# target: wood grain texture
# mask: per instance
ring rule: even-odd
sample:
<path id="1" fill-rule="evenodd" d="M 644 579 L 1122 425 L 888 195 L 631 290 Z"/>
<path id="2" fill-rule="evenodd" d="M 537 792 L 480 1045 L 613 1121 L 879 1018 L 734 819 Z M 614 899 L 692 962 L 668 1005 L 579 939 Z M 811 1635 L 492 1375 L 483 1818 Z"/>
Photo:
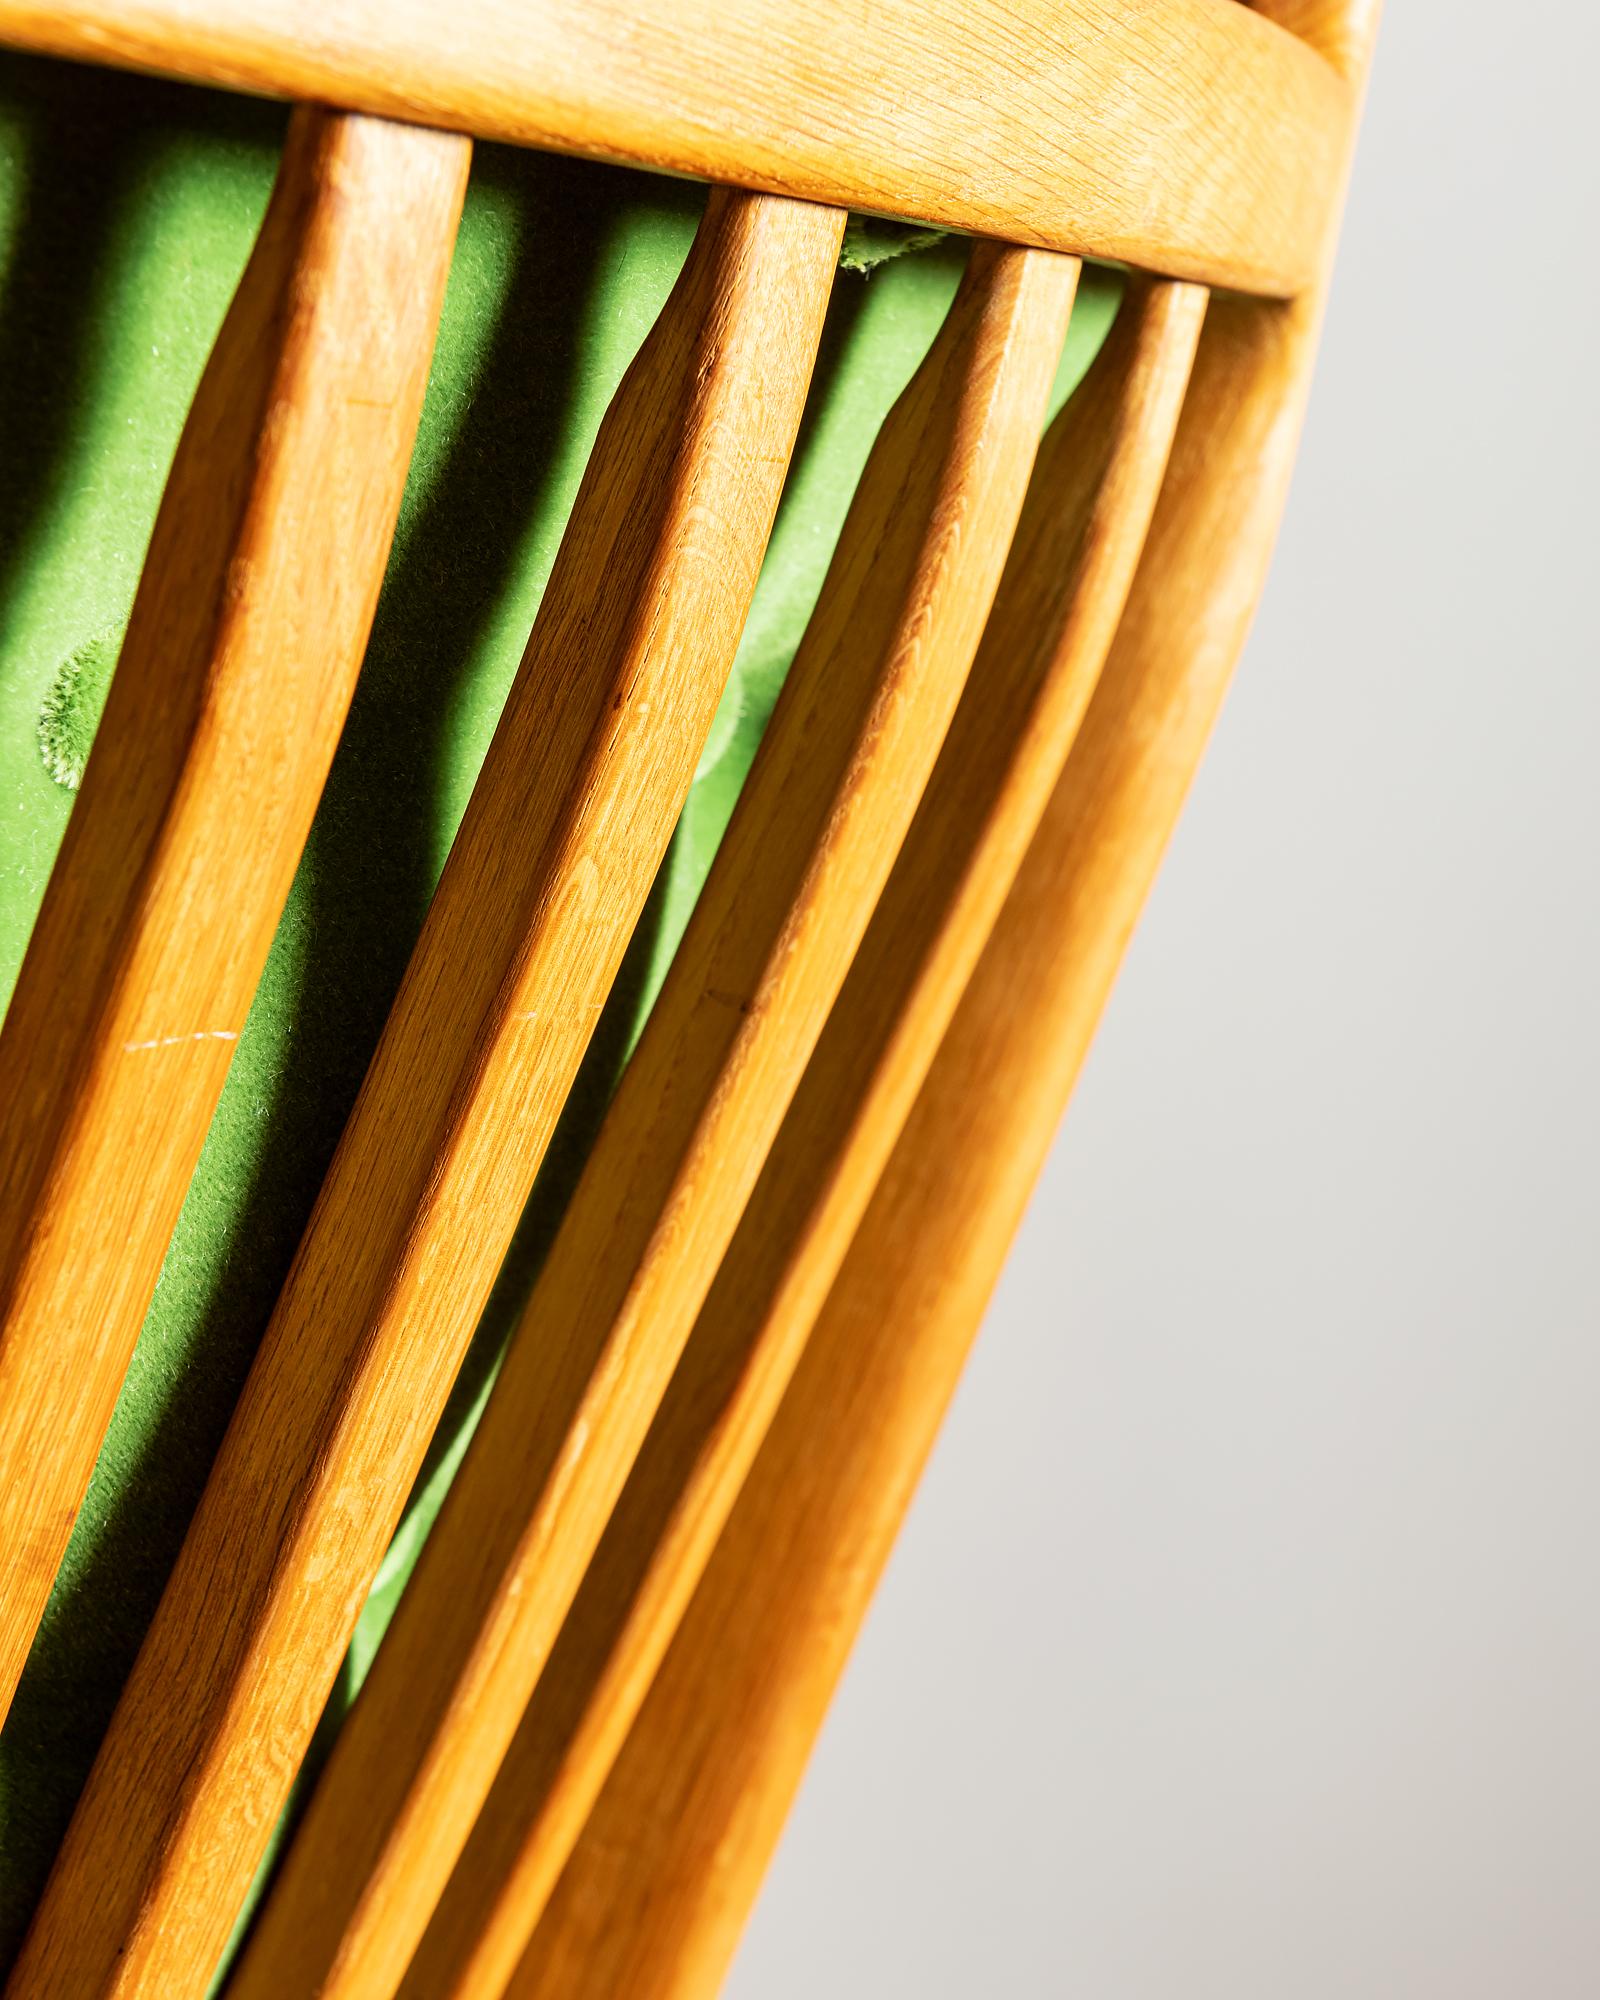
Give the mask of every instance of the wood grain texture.
<path id="1" fill-rule="evenodd" d="M 502 1992 L 644 1696 L 732 1505 L 1054 786 L 1123 607 L 1167 459 L 1207 295 L 1198 288 L 1164 283 L 1135 289 L 1090 374 L 1045 437 L 1002 582 L 966 689 L 912 828 L 701 1313 L 649 1438 L 403 1989 L 408 2000 L 479 2000 Z"/>
<path id="2" fill-rule="evenodd" d="M 93 1771 L 8 1990 L 10 1998 L 202 1994 L 305 1748 L 681 806 L 736 648 L 802 408 L 839 246 L 842 216 L 808 204 L 715 192 L 679 283 L 605 418 L 521 668 L 407 973 L 172 1578 Z"/>
<path id="3" fill-rule="evenodd" d="M 1319 55 L 1231 0 L 813 0 L 803 7 L 746 0 L 451 0 L 0 0 L 0 41 L 84 60 L 119 63 L 271 95 L 316 99 L 558 151 L 573 151 L 1119 261 L 1205 283 L 1287 296 L 1311 282 L 1346 118 L 1347 91 Z"/>
<path id="4" fill-rule="evenodd" d="M 94 1464 L 325 780 L 369 634 L 420 410 L 471 149 L 465 140 L 371 119 L 297 110 L 261 233 L 214 347 L 178 445 L 99 732 L 0 1037 L 0 1716 L 8 1706 Z"/>
<path id="5" fill-rule="evenodd" d="M 1053 798 L 691 1605 L 533 1939 L 503 1992 L 513 2000 L 696 2000 L 717 1990 L 776 1842 L 818 1729 L 969 1348 L 1219 706 L 1261 588 L 1295 450 L 1320 318 L 1321 292 L 1291 306 L 1216 300 L 1209 313 L 1174 451 L 1127 613 Z M 1353 80 L 1365 69 L 1378 9 L 1368 1 L 1322 16 Z"/>
<path id="6" fill-rule="evenodd" d="M 467 1836 L 625 1479 L 912 818 L 972 661 L 1018 516 L 1073 295 L 1078 265 L 1049 253 L 978 245 L 941 333 L 876 440 L 814 611 L 710 875 L 513 1340 L 479 1429 L 316 1792 L 233 1984 L 233 2000 L 298 1993 L 369 1998 L 393 1991 Z"/>

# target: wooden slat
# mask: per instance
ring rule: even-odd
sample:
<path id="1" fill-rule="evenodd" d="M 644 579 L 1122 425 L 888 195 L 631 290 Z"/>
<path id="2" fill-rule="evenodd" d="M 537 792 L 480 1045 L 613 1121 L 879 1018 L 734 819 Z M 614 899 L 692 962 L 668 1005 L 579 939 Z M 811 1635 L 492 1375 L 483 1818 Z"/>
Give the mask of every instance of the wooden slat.
<path id="1" fill-rule="evenodd" d="M 1260 591 L 1292 463 L 1320 318 L 1320 296 L 1285 307 L 1238 301 L 1212 303 L 1174 453 L 1129 609 L 1063 777 L 688 1613 L 526 1954 L 504 1989 L 508 2000 L 699 2000 L 716 1992 L 774 1847 L 818 1728 L 957 1378 L 1219 705 Z M 1358 77 L 1371 47 L 1377 0 L 1359 0 L 1330 19 Z"/>
<path id="2" fill-rule="evenodd" d="M 371 119 L 305 109 L 295 112 L 265 222 L 194 399 L 166 488 L 105 713 L 0 1038 L 0 1716 L 7 1707 L 67 1542 L 320 795 L 368 635 L 413 443 L 468 166 L 467 141 Z"/>
<path id="3" fill-rule="evenodd" d="M 793 444 L 837 255 L 843 216 L 808 204 L 715 192 L 681 279 L 604 420 L 525 658 L 393 1010 L 170 1583 L 115 1716 L 8 1990 L 10 2000 L 202 1993 L 305 1747 L 677 817 L 735 650 Z"/>
<path id="4" fill-rule="evenodd" d="M 1166 462 L 1206 301 L 1200 288 L 1164 283 L 1136 290 L 1087 378 L 1048 434 L 971 678 L 906 844 L 699 1318 L 687 1351 L 570 1617 L 402 1990 L 410 2000 L 497 1996 L 515 1966 L 688 1602 L 1048 800 L 1121 614 Z"/>
<path id="5" fill-rule="evenodd" d="M 313 1799 L 233 1984 L 234 2000 L 298 1993 L 366 2000 L 393 1991 L 473 1823 L 653 1415 L 910 823 L 972 661 L 1022 502 L 1079 267 L 1050 253 L 978 245 L 945 326 L 875 442 L 815 610 L 706 885 L 520 1325 L 471 1448 Z"/>
<path id="6" fill-rule="evenodd" d="M 732 0 L 316 0 L 0 0 L 0 41 L 89 61 L 119 63 L 276 96 L 307 97 L 554 150 L 579 152 L 1130 263 L 1201 282 L 1287 296 L 1311 281 L 1346 117 L 1346 90 L 1316 54 L 1231 0 L 873 0 L 809 0 L 805 6 Z"/>

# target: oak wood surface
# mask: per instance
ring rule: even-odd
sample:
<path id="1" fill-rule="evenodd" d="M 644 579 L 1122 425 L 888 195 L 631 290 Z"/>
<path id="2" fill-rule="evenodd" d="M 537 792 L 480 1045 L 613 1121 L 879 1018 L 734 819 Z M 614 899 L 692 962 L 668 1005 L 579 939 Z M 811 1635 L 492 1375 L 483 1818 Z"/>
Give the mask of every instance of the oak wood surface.
<path id="1" fill-rule="evenodd" d="M 176 1567 L 88 1783 L 7 1991 L 12 2000 L 202 1993 L 296 1770 L 680 808 L 736 647 L 794 439 L 837 255 L 843 217 L 809 204 L 715 191 L 680 281 L 606 415 L 522 665 L 388 1023 Z"/>
<path id="2" fill-rule="evenodd" d="M 4 1715 L 63 1554 L 296 867 L 347 709 L 377 600 L 420 410 L 471 149 L 465 139 L 305 108 L 295 112 L 264 224 L 197 390 L 164 494 L 107 706 L 0 1037 L 0 1709 Z"/>
<path id="3" fill-rule="evenodd" d="M 1346 117 L 1347 91 L 1319 55 L 1232 0 L 827 0 L 801 6 L 733 0 L 450 0 L 0 0 L 0 41 L 83 60 L 129 65 L 270 95 L 308 98 L 559 151 L 573 151 L 1130 263 L 1213 285 L 1290 295 L 1311 281 Z"/>
<path id="4" fill-rule="evenodd" d="M 965 692 L 908 838 L 715 1281 L 646 1445 L 403 1990 L 410 1999 L 498 1995 L 512 1972 L 698 1580 L 1054 786 L 1120 615 L 1162 477 L 1207 297 L 1200 288 L 1168 283 L 1136 288 L 1090 373 L 1045 438 L 1002 582 Z"/>
<path id="5" fill-rule="evenodd" d="M 579 2000 L 626 1991 L 632 2000 L 684 2000 L 716 1991 L 762 1877 L 830 1697 L 946 1406 L 1213 722 L 1259 595 L 1294 456 L 1322 307 L 1323 287 L 1298 303 L 1212 302 L 1173 455 L 1126 615 L 1053 799 L 691 1605 L 537 1931 L 504 1992 L 514 2000 Z M 1359 82 L 1377 25 L 1377 0 L 1341 6 L 1285 0 L 1282 15 L 1314 33 Z"/>
<path id="6" fill-rule="evenodd" d="M 465 1840 L 626 1477 L 908 827 L 965 681 L 1016 524 L 1076 283 L 1077 263 L 1049 253 L 979 244 L 934 347 L 881 427 L 813 613 L 708 880 L 511 1345 L 481 1424 L 310 1805 L 232 1986 L 235 2000 L 298 1992 L 369 2000 L 394 1989 Z"/>

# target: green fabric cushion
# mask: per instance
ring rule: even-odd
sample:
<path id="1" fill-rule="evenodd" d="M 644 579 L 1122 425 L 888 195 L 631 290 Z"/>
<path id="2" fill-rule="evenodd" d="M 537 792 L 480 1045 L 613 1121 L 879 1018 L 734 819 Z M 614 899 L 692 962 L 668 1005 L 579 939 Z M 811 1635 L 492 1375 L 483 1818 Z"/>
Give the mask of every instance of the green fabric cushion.
<path id="1" fill-rule="evenodd" d="M 594 434 L 611 392 L 677 274 L 704 198 L 695 185 L 486 146 L 474 165 L 415 457 L 371 646 L 331 776 L 63 1568 L 0 1745 L 0 1966 L 8 1962 L 160 1590 L 374 1044 L 515 670 Z M 265 207 L 283 131 L 283 107 L 27 58 L 0 61 L 0 1003 L 9 995 L 89 746 L 183 414 Z M 962 247 L 886 235 L 854 225 L 795 460 L 739 659 L 671 853 L 330 1706 L 329 1728 L 354 1694 L 485 1393 L 492 1366 L 704 875 L 795 646 L 877 424 L 925 350 L 959 279 Z M 1087 364 L 1115 308 L 1117 281 L 1090 273 L 1055 390 L 1057 405 Z"/>

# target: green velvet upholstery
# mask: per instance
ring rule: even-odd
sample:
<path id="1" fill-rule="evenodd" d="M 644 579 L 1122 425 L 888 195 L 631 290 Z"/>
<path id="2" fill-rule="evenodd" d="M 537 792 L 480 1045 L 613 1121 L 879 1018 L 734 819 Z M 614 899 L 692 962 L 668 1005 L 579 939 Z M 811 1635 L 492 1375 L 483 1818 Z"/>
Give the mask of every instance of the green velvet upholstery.
<path id="1" fill-rule="evenodd" d="M 7 1964 L 172 1559 L 381 1026 L 520 655 L 598 420 L 686 254 L 703 198 L 698 187 L 550 157 L 483 147 L 474 165 L 423 421 L 374 636 L 328 786 L 46 1619 L 0 1743 L 0 1966 Z M 37 60 L 0 61 L 0 1003 L 9 994 L 82 768 L 185 407 L 264 210 L 284 126 L 283 108 Z M 853 226 L 792 473 L 737 665 L 679 832 L 406 1521 L 391 1550 L 330 1709 L 330 1725 L 357 1686 L 469 1427 L 502 1341 L 710 859 L 805 619 L 877 423 L 926 348 L 960 275 L 961 247 L 889 234 Z M 1090 274 L 1057 385 L 1058 402 L 1082 371 L 1115 309 L 1116 280 Z"/>

